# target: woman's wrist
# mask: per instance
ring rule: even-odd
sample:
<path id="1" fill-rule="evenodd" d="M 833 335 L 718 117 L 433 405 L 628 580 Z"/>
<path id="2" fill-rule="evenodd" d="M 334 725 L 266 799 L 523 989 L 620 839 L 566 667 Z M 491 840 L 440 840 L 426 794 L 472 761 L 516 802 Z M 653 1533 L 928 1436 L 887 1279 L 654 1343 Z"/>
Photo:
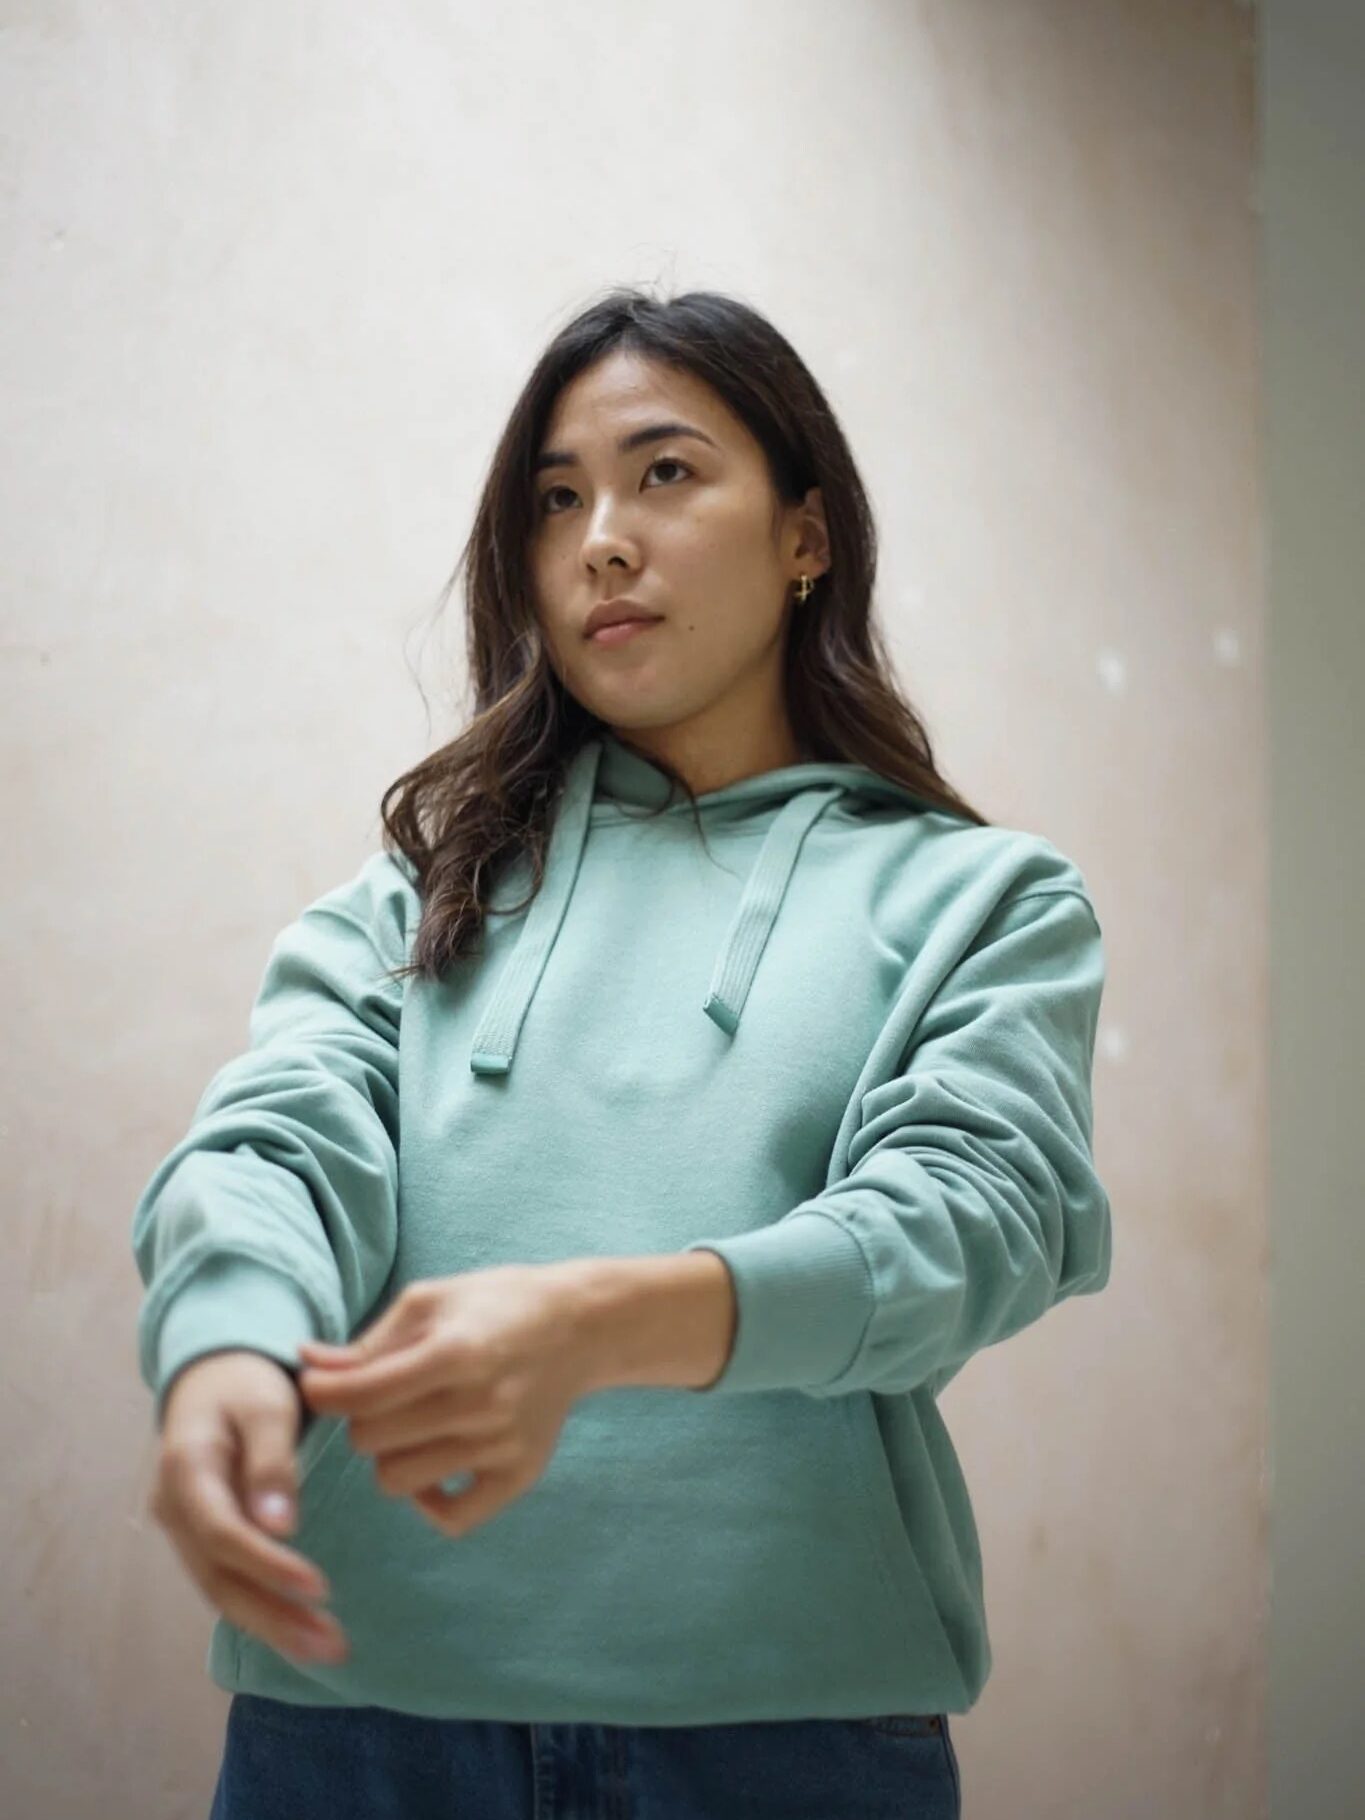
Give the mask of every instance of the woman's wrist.
<path id="1" fill-rule="evenodd" d="M 716 1252 L 701 1250 L 674 1254 L 577 1259 L 564 1266 L 579 1333 L 584 1389 L 590 1391 L 633 1385 L 704 1389 L 720 1376 L 731 1352 L 737 1318 L 737 1304 L 729 1268 Z"/>

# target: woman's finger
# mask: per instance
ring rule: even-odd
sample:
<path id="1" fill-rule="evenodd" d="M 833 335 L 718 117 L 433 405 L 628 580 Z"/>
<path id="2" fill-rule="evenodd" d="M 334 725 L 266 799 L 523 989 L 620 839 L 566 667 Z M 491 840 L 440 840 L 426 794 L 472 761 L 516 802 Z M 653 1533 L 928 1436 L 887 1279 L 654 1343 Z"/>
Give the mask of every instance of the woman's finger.
<path id="1" fill-rule="evenodd" d="M 347 1426 L 348 1439 L 355 1452 L 378 1454 L 404 1450 L 444 1439 L 454 1442 L 490 1438 L 506 1429 L 509 1419 L 508 1408 L 490 1402 L 486 1394 L 445 1390 L 434 1392 L 400 1408 L 378 1415 L 352 1417 Z"/>
<path id="2" fill-rule="evenodd" d="M 305 1597 L 326 1598 L 330 1590 L 323 1572 L 298 1551 L 268 1535 L 246 1517 L 224 1473 L 224 1463 L 197 1452 L 172 1455 L 165 1463 L 166 1492 L 173 1521 L 190 1532 L 198 1549 L 213 1565 L 280 1592 Z"/>
<path id="3" fill-rule="evenodd" d="M 505 1437 L 496 1441 L 465 1443 L 449 1441 L 404 1452 L 383 1454 L 376 1459 L 375 1476 L 382 1489 L 394 1495 L 409 1495 L 440 1483 L 459 1472 L 507 1472 L 520 1460 L 521 1450 L 515 1439 Z"/>
<path id="4" fill-rule="evenodd" d="M 307 1610 L 262 1588 L 259 1582 L 243 1578 L 221 1567 L 208 1569 L 209 1595 L 216 1608 L 231 1622 L 285 1654 L 303 1659 L 345 1660 L 350 1647 L 340 1624 L 328 1613 Z"/>
<path id="5" fill-rule="evenodd" d="M 436 1528 L 448 1536 L 458 1537 L 489 1520 L 527 1487 L 517 1475 L 489 1473 L 479 1476 L 469 1490 L 448 1494 L 433 1486 L 414 1494 L 413 1502 Z"/>
<path id="6" fill-rule="evenodd" d="M 361 1363 L 307 1366 L 300 1374 L 300 1390 L 309 1406 L 322 1413 L 364 1416 L 384 1414 L 438 1389 L 451 1387 L 452 1367 L 449 1349 L 423 1340 Z"/>
<path id="7" fill-rule="evenodd" d="M 212 1608 L 246 1631 L 286 1653 L 305 1656 L 309 1640 L 319 1640 L 333 1648 L 345 1646 L 345 1637 L 335 1619 L 288 1598 L 276 1596 L 258 1580 L 244 1578 L 220 1566 L 203 1550 L 194 1532 L 183 1525 L 165 1524 L 166 1532 L 187 1574 Z"/>

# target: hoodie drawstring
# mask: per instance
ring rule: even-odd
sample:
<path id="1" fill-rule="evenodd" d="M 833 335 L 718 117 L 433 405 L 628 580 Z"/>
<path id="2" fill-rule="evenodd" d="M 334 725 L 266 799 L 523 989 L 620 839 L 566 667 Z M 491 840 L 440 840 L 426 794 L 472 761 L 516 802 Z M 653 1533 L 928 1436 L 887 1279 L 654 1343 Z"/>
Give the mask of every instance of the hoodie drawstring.
<path id="1" fill-rule="evenodd" d="M 703 1010 L 723 1030 L 732 1035 L 737 1029 L 746 998 L 776 918 L 805 835 L 818 817 L 844 792 L 841 786 L 826 786 L 798 793 L 784 804 L 768 831 L 718 955 Z"/>
<path id="2" fill-rule="evenodd" d="M 575 756 L 565 780 L 559 809 L 552 822 L 541 886 L 529 905 L 518 941 L 498 980 L 473 1039 L 469 1065 L 476 1074 L 504 1074 L 509 1071 L 522 1024 L 557 936 L 573 890 L 586 842 L 601 747 L 600 741 L 589 741 Z"/>
<path id="3" fill-rule="evenodd" d="M 497 982 L 474 1037 L 470 1057 L 470 1069 L 477 1074 L 505 1074 L 510 1070 L 520 1030 L 559 932 L 576 883 L 586 844 L 602 745 L 594 739 L 576 753 L 551 830 L 541 887 L 530 903 L 518 941 Z M 702 1009 L 720 1029 L 733 1036 L 807 832 L 821 814 L 845 792 L 843 784 L 804 790 L 788 800 L 771 823 L 719 951 Z"/>

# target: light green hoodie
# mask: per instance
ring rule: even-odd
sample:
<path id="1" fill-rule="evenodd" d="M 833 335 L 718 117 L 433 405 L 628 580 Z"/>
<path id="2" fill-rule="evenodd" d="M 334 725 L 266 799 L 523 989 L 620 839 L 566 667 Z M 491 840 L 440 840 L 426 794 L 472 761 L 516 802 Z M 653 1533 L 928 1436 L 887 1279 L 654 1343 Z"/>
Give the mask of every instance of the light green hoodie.
<path id="1" fill-rule="evenodd" d="M 205 1088 L 186 1136 L 157 1167 L 134 1211 L 141 1373 L 160 1410 L 172 1376 L 190 1360 L 221 1347 L 253 1347 L 293 1368 L 302 1337 L 343 1342 L 371 1323 L 409 1281 L 509 1263 L 712 1249 L 733 1272 L 739 1320 L 728 1366 L 706 1389 L 611 1387 L 574 1404 L 541 1480 L 481 1526 L 452 1539 L 379 1484 L 336 1416 L 306 1422 L 296 1547 L 326 1572 L 351 1654 L 342 1664 L 298 1664 L 219 1617 L 206 1664 L 217 1685 L 299 1703 L 375 1704 L 435 1717 L 651 1726 L 969 1710 L 991 1670 L 978 1531 L 936 1395 L 973 1355 L 1109 1279 L 1111 1208 L 1092 1159 L 1091 1065 L 1106 962 L 1083 875 L 1044 837 L 955 818 L 857 764 L 800 762 L 701 795 L 704 846 L 685 799 L 644 820 L 669 789 L 664 774 L 606 732 L 572 759 L 538 895 L 517 913 L 531 876 L 523 858 L 503 876 L 479 953 L 459 960 L 441 984 L 384 977 L 409 959 L 421 907 L 408 861 L 379 852 L 276 937 L 251 1016 L 249 1044 Z"/>

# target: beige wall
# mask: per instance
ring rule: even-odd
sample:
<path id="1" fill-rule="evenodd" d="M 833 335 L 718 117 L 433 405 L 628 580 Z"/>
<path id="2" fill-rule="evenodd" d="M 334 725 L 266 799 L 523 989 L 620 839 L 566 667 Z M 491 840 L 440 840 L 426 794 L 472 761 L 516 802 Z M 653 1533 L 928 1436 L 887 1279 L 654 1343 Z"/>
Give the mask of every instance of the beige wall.
<path id="1" fill-rule="evenodd" d="M 1112 1284 L 973 1363 L 944 1397 L 981 1526 L 996 1668 L 978 1707 L 954 1723 L 970 1820 L 1246 1820 L 1265 1811 L 1267 817 L 1255 287 L 1255 14 L 1231 0 L 950 0 L 826 5 L 697 0 L 690 7 L 239 5 L 98 10 L 35 0 L 8 8 L 3 54 L 7 285 L 2 804 L 11 844 L 4 964 L 3 1458 L 0 1809 L 17 1815 L 157 1819 L 206 1812 L 228 1703 L 203 1672 L 210 1613 L 144 1509 L 153 1453 L 149 1398 L 135 1371 L 131 1205 L 215 1067 L 244 1043 L 246 1013 L 273 932 L 377 844 L 380 790 L 443 732 L 458 625 L 423 645 L 419 628 L 453 560 L 501 416 L 545 337 L 590 294 L 616 280 L 735 289 L 769 312 L 805 354 L 846 422 L 881 517 L 884 615 L 947 772 L 995 820 L 1044 831 L 1083 866 L 1097 897 L 1111 964 L 1097 1057 L 1097 1149 L 1116 1212 Z"/>

